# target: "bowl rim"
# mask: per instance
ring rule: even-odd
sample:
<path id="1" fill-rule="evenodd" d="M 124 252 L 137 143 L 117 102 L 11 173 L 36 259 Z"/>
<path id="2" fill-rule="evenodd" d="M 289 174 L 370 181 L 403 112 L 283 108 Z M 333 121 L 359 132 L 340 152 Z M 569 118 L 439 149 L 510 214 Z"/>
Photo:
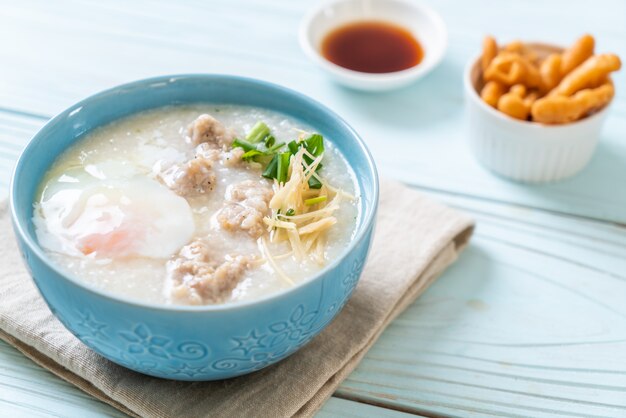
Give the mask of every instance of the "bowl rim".
<path id="1" fill-rule="evenodd" d="M 561 124 L 547 124 L 531 121 L 522 121 L 509 116 L 493 108 L 483 101 L 472 82 L 472 72 L 479 64 L 483 53 L 479 53 L 478 55 L 470 59 L 465 66 L 463 78 L 464 89 L 468 98 L 482 110 L 491 116 L 504 123 L 508 123 L 520 129 L 528 129 L 535 130 L 549 129 L 553 131 L 566 130 L 579 127 L 585 124 L 591 123 L 596 119 L 601 117 L 608 109 L 614 100 L 609 101 L 603 108 L 591 115 L 572 122 Z M 539 45 L 551 48 L 564 49 L 564 47 L 552 44 L 541 42 L 530 41 L 523 43 L 531 45 Z"/>
<path id="2" fill-rule="evenodd" d="M 21 152 L 13 171 L 10 183 L 9 203 L 12 221 L 16 235 L 40 261 L 64 280 L 88 292 L 111 301 L 145 309 L 182 313 L 217 312 L 230 311 L 273 302 L 286 297 L 297 290 L 311 284 L 339 265 L 357 246 L 361 242 L 368 231 L 374 226 L 379 200 L 379 177 L 374 160 L 364 141 L 352 126 L 330 108 L 302 93 L 274 83 L 249 77 L 215 73 L 189 73 L 185 74 L 165 75 L 145 78 L 118 85 L 95 93 L 68 107 L 49 120 L 33 136 Z M 64 271 L 51 260 L 39 245 L 25 230 L 25 226 L 19 220 L 15 204 L 17 192 L 15 187 L 16 177 L 24 171 L 25 157 L 32 149 L 40 144 L 40 138 L 44 137 L 48 129 L 76 109 L 121 90 L 132 89 L 145 89 L 164 82 L 169 83 L 190 79 L 196 79 L 213 82 L 226 80 L 246 84 L 257 84 L 284 93 L 302 101 L 315 110 L 333 117 L 337 123 L 349 132 L 358 147 L 359 152 L 364 155 L 367 163 L 366 169 L 371 173 L 373 184 L 371 204 L 364 206 L 363 220 L 346 247 L 337 257 L 313 275 L 291 287 L 256 298 L 248 300 L 210 305 L 169 305 L 142 301 L 97 288 Z M 127 117 L 139 112 L 126 114 Z"/>
<path id="3" fill-rule="evenodd" d="M 399 71 L 383 73 L 367 73 L 346 68 L 336 64 L 324 57 L 318 49 L 313 45 L 309 36 L 310 30 L 313 20 L 317 17 L 327 8 L 341 3 L 356 2 L 363 0 L 325 0 L 312 9 L 305 15 L 300 24 L 298 37 L 301 48 L 307 56 L 327 71 L 339 76 L 363 83 L 378 84 L 406 81 L 423 76 L 430 72 L 443 60 L 448 43 L 447 27 L 440 15 L 429 6 L 423 3 L 410 0 L 375 0 L 381 2 L 392 2 L 401 3 L 411 7 L 413 11 L 426 17 L 439 32 L 441 39 L 441 47 L 431 53 L 435 58 L 426 62 L 423 58 L 419 63 L 409 68 Z M 351 22 L 368 21 L 380 21 L 395 24 L 393 20 L 384 18 L 362 19 L 355 17 Z M 421 45 L 425 43 L 420 40 Z"/>

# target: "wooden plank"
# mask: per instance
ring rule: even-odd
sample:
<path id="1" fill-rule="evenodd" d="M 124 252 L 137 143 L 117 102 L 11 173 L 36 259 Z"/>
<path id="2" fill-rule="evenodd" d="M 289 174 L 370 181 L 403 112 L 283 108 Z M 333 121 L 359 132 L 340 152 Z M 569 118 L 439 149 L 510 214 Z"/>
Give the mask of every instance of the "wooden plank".
<path id="1" fill-rule="evenodd" d="M 585 171 L 571 180 L 545 186 L 531 186 L 512 183 L 494 176 L 480 167 L 469 154 L 465 145 L 461 73 L 465 64 L 478 51 L 481 36 L 488 31 L 502 39 L 527 38 L 551 40 L 557 43 L 568 43 L 585 30 L 597 35 L 599 51 L 615 51 L 626 58 L 626 3 L 619 0 L 599 0 L 591 10 L 587 4 L 564 1 L 519 0 L 507 2 L 506 8 L 493 0 L 459 3 L 452 0 L 433 2 L 432 6 L 442 14 L 450 31 L 449 51 L 440 67 L 418 84 L 398 92 L 383 94 L 365 94 L 337 87 L 308 61 L 298 47 L 296 36 L 299 21 L 310 3 L 282 1 L 181 2 L 69 1 L 52 3 L 41 0 L 30 0 L 4 5 L 0 21 L 0 37 L 11 40 L 0 45 L 0 61 L 12 64 L 0 66 L 0 107 L 21 110 L 32 114 L 50 116 L 88 94 L 126 81 L 164 73 L 213 72 L 239 74 L 278 82 L 306 93 L 335 109 L 360 131 L 373 151 L 382 173 L 422 187 L 587 217 L 626 223 L 626 187 L 616 179 L 626 178 L 626 144 L 621 140 L 626 129 L 626 91 L 626 70 L 614 76 L 618 91 L 596 156 Z"/>
<path id="2" fill-rule="evenodd" d="M 381 418 L 413 418 L 418 417 L 421 415 L 409 414 L 398 411 L 382 408 L 371 405 L 333 397 L 328 400 L 327 402 L 317 415 L 318 418 L 337 418 L 335 417 L 350 418 L 374 417 Z"/>
<path id="3" fill-rule="evenodd" d="M 70 384 L 43 369 L 4 342 L 0 340 L 0 415 L 15 417 L 51 416 L 66 417 L 72 416 L 81 417 L 126 417 L 126 415 L 99 401 Z"/>
<path id="4" fill-rule="evenodd" d="M 23 115 L 4 112 L 0 111 L 0 198 L 4 198 L 8 194 L 10 181 L 14 165 L 21 151 L 28 141 L 45 122 L 45 120 L 30 117 Z"/>
<path id="5" fill-rule="evenodd" d="M 345 398 L 415 413 L 462 415 L 551 416 L 562 414 L 586 416 L 618 416 L 626 414 L 626 314 L 626 229 L 613 224 L 557 215 L 548 212 L 425 190 L 431 196 L 470 213 L 478 219 L 476 239 L 467 252 L 420 300 L 392 324 L 356 371 L 342 386 L 338 395 Z M 30 371 L 10 369 L 17 363 L 13 358 L 0 356 L 0 370 L 18 381 L 0 378 L 0 386 L 16 410 L 30 403 L 54 409 L 68 389 L 64 386 L 47 392 L 48 380 L 42 383 L 33 364 Z M 0 113 L 0 158 L 9 161 L 16 156 L 25 140 L 43 121 L 21 115 Z M 44 401 L 32 402 L 30 389 Z M 9 174 L 0 166 L 0 180 Z M 357 412 L 363 406 L 353 405 Z"/>
<path id="6" fill-rule="evenodd" d="M 338 395 L 411 410 L 454 415 L 534 416 L 623 417 L 626 413 L 626 297 L 626 232 L 625 228 L 453 196 L 433 195 L 478 217 L 476 236 L 471 246 L 456 264 L 424 295 L 391 325 L 356 370 L 341 386 Z"/>
<path id="7" fill-rule="evenodd" d="M 339 396 L 408 411 L 470 416 L 502 415 L 507 416 L 624 416 L 626 383 L 624 288 L 625 233 L 622 227 L 528 209 L 533 208 L 625 223 L 626 188 L 618 180 L 625 177 L 626 149 L 621 138 L 626 126 L 624 71 L 616 77 L 618 92 L 601 146 L 589 169 L 574 179 L 554 185 L 535 187 L 514 184 L 498 179 L 480 169 L 464 148 L 460 73 L 465 62 L 476 51 L 481 33 L 490 31 L 500 37 L 527 38 L 531 26 L 533 38 L 568 42 L 583 30 L 597 33 L 601 50 L 613 50 L 625 57 L 626 4 L 618 1 L 597 2 L 593 11 L 581 3 L 525 1 L 508 2 L 506 8 L 494 1 L 467 4 L 443 0 L 432 5 L 440 11 L 450 27 L 450 51 L 440 68 L 421 83 L 402 92 L 373 96 L 336 88 L 300 54 L 294 36 L 300 15 L 309 4 L 290 2 L 169 3 L 125 2 L 48 4 L 39 0 L 4 6 L 0 21 L 0 35 L 12 41 L 0 45 L 0 60 L 10 64 L 0 67 L 0 106 L 11 111 L 0 114 L 0 191 L 6 191 L 9 168 L 23 143 L 47 117 L 88 93 L 128 80 L 162 73 L 212 71 L 255 76 L 291 86 L 329 104 L 349 120 L 367 139 L 384 173 L 418 185 L 447 202 L 472 212 L 480 221 L 474 246 L 434 287 L 391 326 L 354 374 L 343 385 Z M 11 415 L 34 415 L 38 412 L 15 403 L 24 395 L 28 405 L 47 405 L 59 415 L 69 415 L 63 403 L 52 401 L 60 392 L 42 394 L 34 377 L 32 391 L 10 392 Z M 0 371 L 15 361 L 3 362 L 0 355 Z M 14 114 L 15 109 L 38 117 Z M 490 201 L 467 198 L 474 195 Z"/>
<path id="8" fill-rule="evenodd" d="M 0 415 L 13 418 L 26 417 L 82 417 L 86 418 L 107 417 L 126 417 L 126 415 L 109 406 L 95 399 L 38 366 L 1 340 L 0 343 Z M 338 417 L 353 418 L 368 416 L 386 418 L 394 418 L 415 417 L 415 415 L 409 414 L 343 399 L 331 398 L 323 407 L 317 416 L 321 418 Z"/>

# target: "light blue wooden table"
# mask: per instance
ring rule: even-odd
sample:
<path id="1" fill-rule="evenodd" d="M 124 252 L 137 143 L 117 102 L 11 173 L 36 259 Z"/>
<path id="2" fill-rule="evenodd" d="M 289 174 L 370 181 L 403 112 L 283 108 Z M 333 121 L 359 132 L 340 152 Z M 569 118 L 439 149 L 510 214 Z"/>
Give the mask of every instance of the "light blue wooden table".
<path id="1" fill-rule="evenodd" d="M 600 1 L 431 1 L 448 25 L 450 40 L 446 59 L 431 75 L 404 91 L 375 95 L 348 91 L 333 84 L 305 58 L 296 41 L 297 27 L 310 2 L 282 0 L 192 1 L 1 1 L 0 6 L 0 192 L 6 195 L 11 167 L 25 143 L 50 117 L 84 96 L 126 81 L 166 73 L 213 72 L 246 75 L 284 84 L 322 101 L 346 118 L 367 140 L 382 174 L 400 179 L 432 196 L 473 215 L 479 223 L 472 245 L 438 282 L 387 329 L 371 351 L 320 412 L 321 417 L 346 416 L 407 417 L 411 415 L 439 416 L 626 417 L 626 70 L 614 77 L 618 91 L 597 153 L 587 170 L 569 181 L 543 186 L 527 186 L 498 179 L 478 166 L 465 148 L 461 73 L 467 60 L 477 53 L 482 35 L 489 32 L 504 40 L 523 38 L 567 44 L 585 31 L 596 34 L 598 50 L 617 53 L 626 60 L 626 1 Z M 30 362 L 4 343 L 0 343 L 0 416 L 121 416 L 115 410 L 93 399 Z"/>

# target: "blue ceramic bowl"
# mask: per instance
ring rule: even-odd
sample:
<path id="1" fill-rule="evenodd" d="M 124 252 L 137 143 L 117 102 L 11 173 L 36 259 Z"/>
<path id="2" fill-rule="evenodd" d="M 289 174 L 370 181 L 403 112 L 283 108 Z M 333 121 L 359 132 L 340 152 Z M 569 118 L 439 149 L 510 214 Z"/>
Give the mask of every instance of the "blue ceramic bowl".
<path id="1" fill-rule="evenodd" d="M 308 342 L 329 324 L 348 300 L 360 276 L 370 245 L 378 200 L 378 180 L 373 160 L 366 147 L 355 131 L 329 109 L 303 95 L 279 86 L 256 80 L 222 75 L 184 75 L 153 78 L 120 86 L 92 96 L 59 114 L 39 131 L 24 150 L 16 167 L 11 188 L 11 207 L 13 223 L 21 252 L 36 284 L 51 310 L 66 328 L 92 349 L 114 362 L 139 372 L 164 378 L 184 380 L 211 380 L 229 378 L 261 369 L 290 355 Z M 161 106 L 199 102 L 250 105 L 282 112 L 313 127 L 337 146 L 355 171 L 361 196 L 357 230 L 354 238 L 343 254 L 312 278 L 285 291 L 249 302 L 197 307 L 156 305 L 131 300 L 96 289 L 65 273 L 50 261 L 37 242 L 32 221 L 33 200 L 40 181 L 57 156 L 94 128 L 134 113 Z"/>

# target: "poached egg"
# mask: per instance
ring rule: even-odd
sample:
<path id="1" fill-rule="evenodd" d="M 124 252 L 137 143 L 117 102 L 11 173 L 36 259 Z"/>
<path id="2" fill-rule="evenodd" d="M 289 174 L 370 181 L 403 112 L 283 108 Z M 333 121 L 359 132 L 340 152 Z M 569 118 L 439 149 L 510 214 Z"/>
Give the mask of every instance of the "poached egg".
<path id="1" fill-rule="evenodd" d="M 195 227 L 192 210 L 187 201 L 130 163 L 115 161 L 105 161 L 94 164 L 69 168 L 61 174 L 51 176 L 44 186 L 40 199 L 35 205 L 34 221 L 37 237 L 41 246 L 48 250 L 72 256 L 114 259 L 130 257 L 169 258 L 193 238 Z"/>

